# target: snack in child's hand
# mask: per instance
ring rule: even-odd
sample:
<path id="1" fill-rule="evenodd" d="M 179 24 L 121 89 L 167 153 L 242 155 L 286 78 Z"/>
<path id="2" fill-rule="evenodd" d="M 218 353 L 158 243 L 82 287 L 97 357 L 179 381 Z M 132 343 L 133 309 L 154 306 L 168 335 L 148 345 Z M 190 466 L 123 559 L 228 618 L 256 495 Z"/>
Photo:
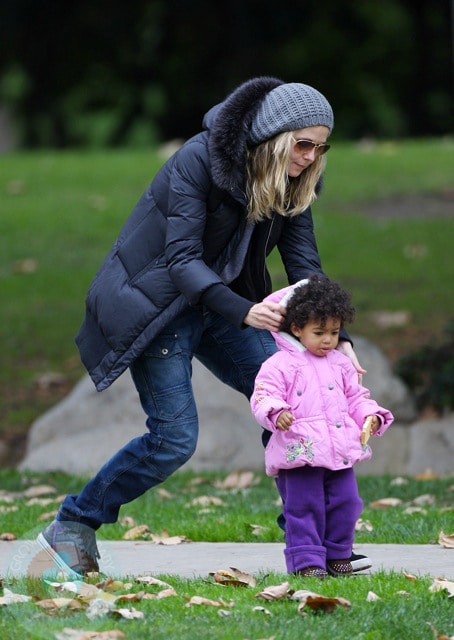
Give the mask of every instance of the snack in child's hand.
<path id="1" fill-rule="evenodd" d="M 373 422 L 373 417 L 369 416 L 365 421 L 362 428 L 360 439 L 361 445 L 365 446 L 367 443 L 371 435 L 371 430 Z"/>

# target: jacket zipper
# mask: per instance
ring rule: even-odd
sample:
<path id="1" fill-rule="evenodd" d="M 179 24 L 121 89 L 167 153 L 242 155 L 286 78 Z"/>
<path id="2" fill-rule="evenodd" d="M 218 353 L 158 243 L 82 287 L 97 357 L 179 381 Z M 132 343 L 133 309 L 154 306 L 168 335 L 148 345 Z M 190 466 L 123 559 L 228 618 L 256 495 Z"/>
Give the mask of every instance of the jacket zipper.
<path id="1" fill-rule="evenodd" d="M 264 263 L 262 275 L 264 287 L 265 290 L 266 288 L 266 266 L 267 250 L 268 242 L 270 238 L 272 229 L 274 222 L 276 214 L 277 213 L 273 213 L 270 226 L 269 229 L 266 239 L 264 247 Z"/>

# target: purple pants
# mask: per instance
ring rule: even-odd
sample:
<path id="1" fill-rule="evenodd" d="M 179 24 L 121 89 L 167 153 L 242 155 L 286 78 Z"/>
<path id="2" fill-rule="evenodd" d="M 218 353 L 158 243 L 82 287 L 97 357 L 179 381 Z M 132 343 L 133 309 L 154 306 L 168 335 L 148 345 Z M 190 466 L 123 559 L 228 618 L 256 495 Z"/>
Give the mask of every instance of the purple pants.
<path id="1" fill-rule="evenodd" d="M 284 551 L 288 573 L 293 573 L 306 567 L 315 566 L 325 569 L 327 560 L 349 559 L 352 551 L 356 521 L 362 512 L 363 502 L 359 496 L 355 474 L 352 468 L 335 471 L 319 467 L 304 466 L 287 470 L 281 470 L 276 481 L 283 503 L 283 514 L 286 522 L 285 531 L 286 547 Z"/>

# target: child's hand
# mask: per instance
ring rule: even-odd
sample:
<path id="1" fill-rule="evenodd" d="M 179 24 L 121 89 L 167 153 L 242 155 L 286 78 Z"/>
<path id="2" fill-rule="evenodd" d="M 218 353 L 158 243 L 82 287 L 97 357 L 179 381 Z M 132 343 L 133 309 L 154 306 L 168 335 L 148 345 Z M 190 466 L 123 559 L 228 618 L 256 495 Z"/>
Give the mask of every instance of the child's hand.
<path id="1" fill-rule="evenodd" d="M 294 416 L 287 410 L 283 410 L 279 415 L 276 421 L 276 427 L 280 430 L 285 431 L 289 430 L 290 427 L 294 420 Z"/>
<path id="2" fill-rule="evenodd" d="M 370 416 L 372 420 L 371 429 L 371 435 L 374 435 L 378 430 L 381 424 L 380 420 L 379 420 L 378 416 L 374 415 L 372 416 Z"/>

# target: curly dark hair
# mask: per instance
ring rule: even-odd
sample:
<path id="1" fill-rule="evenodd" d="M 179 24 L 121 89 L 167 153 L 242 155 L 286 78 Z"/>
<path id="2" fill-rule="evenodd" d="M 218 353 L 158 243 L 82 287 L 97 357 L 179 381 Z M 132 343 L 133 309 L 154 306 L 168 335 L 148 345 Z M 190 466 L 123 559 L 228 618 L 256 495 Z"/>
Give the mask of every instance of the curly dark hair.
<path id="1" fill-rule="evenodd" d="M 350 294 L 328 278 L 314 275 L 309 278 L 309 282 L 295 288 L 294 292 L 287 305 L 287 313 L 280 330 L 292 334 L 291 327 L 294 323 L 298 328 L 302 328 L 310 321 L 319 320 L 324 327 L 329 317 L 341 320 L 341 328 L 345 324 L 353 321 L 355 314 L 355 310 L 351 303 Z"/>

